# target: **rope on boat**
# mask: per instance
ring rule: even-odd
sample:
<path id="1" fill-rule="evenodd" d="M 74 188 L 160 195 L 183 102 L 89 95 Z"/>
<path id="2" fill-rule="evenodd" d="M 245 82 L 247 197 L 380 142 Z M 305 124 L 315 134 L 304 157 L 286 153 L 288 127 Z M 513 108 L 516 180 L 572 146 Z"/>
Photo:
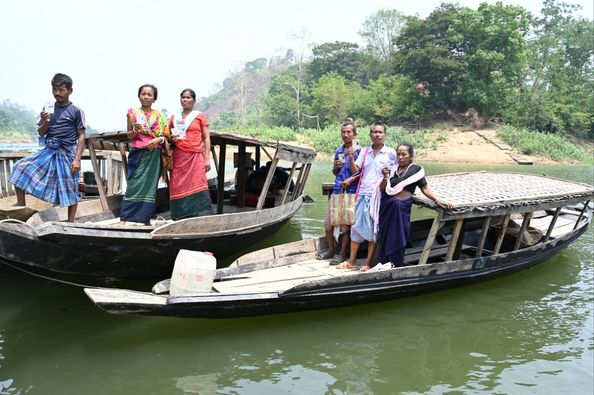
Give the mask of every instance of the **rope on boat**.
<path id="1" fill-rule="evenodd" d="M 28 274 L 36 277 L 56 282 L 68 285 L 84 288 L 97 288 L 97 286 L 89 285 L 82 284 L 68 281 L 59 279 L 52 277 L 42 275 L 22 268 L 14 265 L 4 260 L 0 261 L 0 262 L 12 268 Z"/>

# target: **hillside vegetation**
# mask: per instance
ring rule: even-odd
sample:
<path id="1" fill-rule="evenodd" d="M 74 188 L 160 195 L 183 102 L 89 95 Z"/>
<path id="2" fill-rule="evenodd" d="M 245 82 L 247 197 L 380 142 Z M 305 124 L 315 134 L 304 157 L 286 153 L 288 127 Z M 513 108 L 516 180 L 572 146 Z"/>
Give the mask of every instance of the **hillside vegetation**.
<path id="1" fill-rule="evenodd" d="M 0 144 L 28 143 L 36 142 L 38 138 L 37 126 L 37 122 L 39 118 L 39 114 L 8 100 L 0 101 Z M 87 125 L 86 133 L 98 133 L 98 131 Z"/>
<path id="2" fill-rule="evenodd" d="M 199 101 L 197 107 L 209 116 L 212 128 L 288 140 L 309 141 L 323 152 L 336 144 L 336 138 L 326 143 L 324 131 L 335 130 L 345 119 L 354 119 L 358 125 L 368 125 L 379 119 L 394 127 L 412 127 L 421 130 L 429 125 L 445 122 L 461 127 L 480 128 L 488 123 L 508 126 L 502 129 L 502 138 L 520 152 L 542 152 L 545 156 L 562 150 L 547 145 L 571 144 L 568 137 L 592 143 L 594 138 L 594 22 L 575 15 L 578 6 L 552 0 L 544 0 L 541 15 L 533 15 L 521 6 L 483 3 L 476 9 L 444 2 L 425 18 L 404 15 L 393 9 L 381 9 L 370 15 L 357 30 L 363 44 L 341 41 L 313 44 L 308 42 L 306 31 L 295 35 L 290 49 L 280 56 L 252 60 L 226 78 L 218 92 Z M 5 102 L 0 105 L 0 139 L 36 136 L 34 115 L 13 103 Z M 426 141 L 413 136 L 420 145 L 435 145 L 435 141 Z M 574 154 L 581 158 L 585 157 L 563 149 L 562 157 Z"/>
<path id="3" fill-rule="evenodd" d="M 304 34 L 295 36 L 295 47 L 303 50 L 288 50 L 284 56 L 268 59 L 260 58 L 245 64 L 244 69 L 231 74 L 224 82 L 221 91 L 201 101 L 198 107 L 208 114 L 216 128 L 223 129 L 259 125 L 272 127 L 283 126 L 299 131 L 307 128 L 318 129 L 352 118 L 363 126 L 379 119 L 393 125 L 426 125 L 443 120 L 466 123 L 472 127 L 482 127 L 488 120 L 526 130 L 563 136 L 572 135 L 590 141 L 594 140 L 594 79 L 593 22 L 574 15 L 579 6 L 548 0 L 544 0 L 541 15 L 531 15 L 524 7 L 501 4 L 482 4 L 476 9 L 445 3 L 433 10 L 427 18 L 403 15 L 396 10 L 380 10 L 369 16 L 358 31 L 364 43 L 334 42 L 308 46 Z M 468 117 L 456 118 L 456 114 L 466 114 Z"/>
<path id="4" fill-rule="evenodd" d="M 501 140 L 514 147 L 514 151 L 518 154 L 544 159 L 544 162 L 583 163 L 594 164 L 594 144 L 590 142 L 579 145 L 571 142 L 562 135 L 536 132 L 507 125 L 497 128 L 497 135 Z M 255 137 L 264 141 L 274 141 L 293 142 L 312 147 L 320 154 L 319 158 L 323 160 L 331 158 L 340 142 L 340 124 L 332 124 L 320 130 L 309 128 L 297 131 L 285 126 L 273 126 L 233 125 L 226 130 L 235 133 Z M 424 128 L 411 130 L 400 127 L 389 127 L 386 142 L 388 146 L 395 147 L 401 142 L 405 141 L 413 143 L 417 154 L 423 157 L 431 156 L 430 160 L 447 162 L 456 161 L 456 157 L 460 157 L 460 153 L 453 153 L 452 150 L 465 148 L 457 146 L 453 146 L 440 153 L 436 151 L 440 147 L 447 146 L 451 142 L 450 138 L 464 132 L 468 128 L 459 128 L 447 123 L 441 123 L 429 128 Z M 368 132 L 369 126 L 359 127 L 357 139 L 361 145 L 365 146 L 371 144 Z M 486 151 L 484 147 L 492 145 L 489 149 L 496 147 L 482 139 L 478 139 L 478 143 L 468 148 L 480 155 Z M 479 158 L 474 159 L 487 163 L 501 163 L 495 158 Z M 472 143 L 471 139 L 464 136 L 465 146 Z M 501 152 L 509 161 L 513 162 L 509 155 Z M 468 157 L 466 161 L 473 161 Z"/>
<path id="5" fill-rule="evenodd" d="M 0 143 L 11 143 L 30 142 L 36 140 L 38 134 L 37 131 L 36 118 L 33 112 L 23 107 L 6 100 L 0 103 Z"/>

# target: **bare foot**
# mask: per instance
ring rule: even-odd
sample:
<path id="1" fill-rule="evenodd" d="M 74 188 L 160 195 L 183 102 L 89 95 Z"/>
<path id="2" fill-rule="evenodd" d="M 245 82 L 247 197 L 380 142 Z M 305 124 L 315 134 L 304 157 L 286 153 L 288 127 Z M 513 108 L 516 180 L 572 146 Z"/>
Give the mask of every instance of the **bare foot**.
<path id="1" fill-rule="evenodd" d="M 357 268 L 357 264 L 355 263 L 349 262 L 348 260 L 341 263 L 336 266 L 337 269 L 355 269 Z"/>

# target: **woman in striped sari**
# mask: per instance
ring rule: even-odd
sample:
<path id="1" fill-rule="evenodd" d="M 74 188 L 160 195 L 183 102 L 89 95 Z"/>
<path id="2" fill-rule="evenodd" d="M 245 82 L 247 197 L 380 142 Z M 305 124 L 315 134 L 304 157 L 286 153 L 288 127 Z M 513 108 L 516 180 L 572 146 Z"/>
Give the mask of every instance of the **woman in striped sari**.
<path id="1" fill-rule="evenodd" d="M 172 115 L 169 121 L 169 126 L 171 130 L 171 140 L 173 144 L 173 167 L 171 171 L 169 188 L 170 194 L 171 216 L 174 220 L 212 214 L 212 208 L 209 194 L 206 174 L 210 168 L 209 158 L 210 146 L 209 122 L 204 113 L 193 109 L 196 99 L 196 93 L 190 89 L 184 89 L 180 95 L 182 109 L 180 113 Z"/>
<path id="2" fill-rule="evenodd" d="M 131 146 L 128 158 L 128 175 L 126 192 L 124 197 L 120 214 L 120 219 L 123 223 L 148 225 L 156 210 L 155 202 L 158 183 L 161 172 L 161 154 L 162 144 L 169 135 L 169 131 L 166 118 L 160 111 L 152 109 L 152 105 L 157 99 L 158 91 L 156 87 L 147 83 L 140 87 L 138 92 L 141 108 L 129 108 L 127 115 L 127 130 L 128 136 L 131 140 Z"/>

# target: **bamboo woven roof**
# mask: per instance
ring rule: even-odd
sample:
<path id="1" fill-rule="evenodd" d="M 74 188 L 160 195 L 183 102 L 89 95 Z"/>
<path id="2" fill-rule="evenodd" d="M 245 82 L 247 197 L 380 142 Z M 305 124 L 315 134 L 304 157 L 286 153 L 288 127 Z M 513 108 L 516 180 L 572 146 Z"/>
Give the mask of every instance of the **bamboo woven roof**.
<path id="1" fill-rule="evenodd" d="M 454 209 L 445 211 L 450 215 L 459 214 L 475 211 L 483 212 L 490 211 L 499 211 L 513 208 L 515 212 L 528 211 L 536 206 L 540 209 L 558 207 L 591 199 L 594 195 L 594 189 L 591 185 L 553 178 L 548 176 L 531 174 L 478 172 L 476 173 L 463 173 L 428 176 L 427 181 L 435 195 L 452 203 Z M 435 204 L 424 196 L 418 188 L 414 196 L 414 201 L 426 207 L 435 208 Z"/>

